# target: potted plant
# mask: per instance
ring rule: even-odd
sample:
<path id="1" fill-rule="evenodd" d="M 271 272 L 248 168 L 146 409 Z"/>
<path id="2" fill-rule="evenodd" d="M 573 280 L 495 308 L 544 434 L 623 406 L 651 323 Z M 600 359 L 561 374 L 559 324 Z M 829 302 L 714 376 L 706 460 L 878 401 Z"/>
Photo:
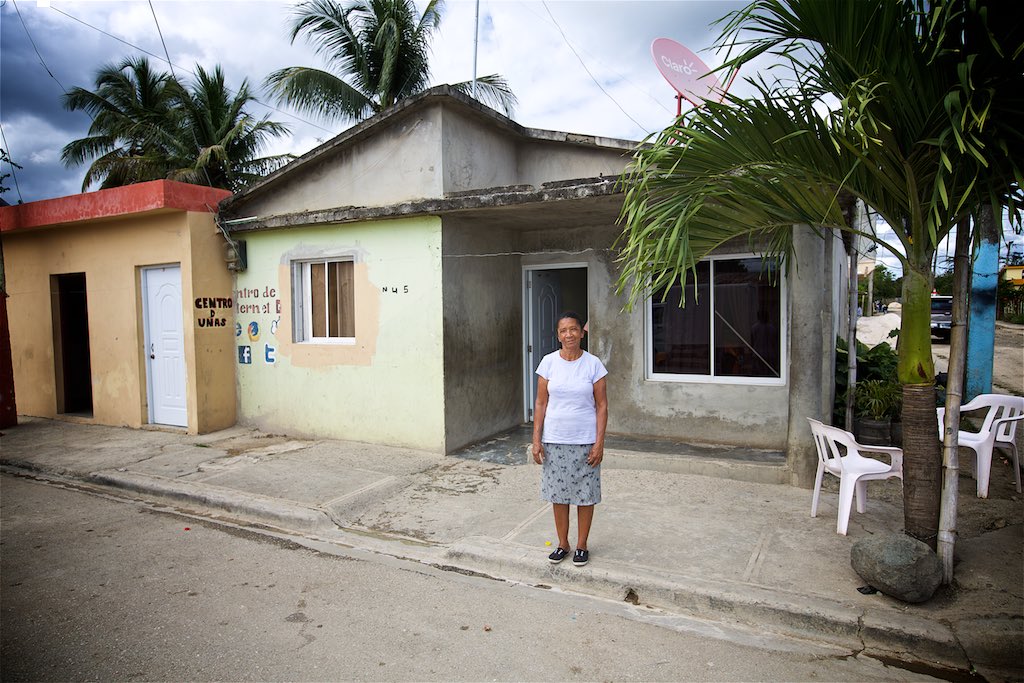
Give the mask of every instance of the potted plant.
<path id="1" fill-rule="evenodd" d="M 875 445 L 889 445 L 893 443 L 892 426 L 893 418 L 899 416 L 901 400 L 901 389 L 898 383 L 879 379 L 871 379 L 856 383 L 854 403 L 855 420 L 854 425 L 855 436 L 860 443 Z"/>
<path id="2" fill-rule="evenodd" d="M 902 447 L 902 423 L 901 419 L 902 409 L 902 388 L 898 382 L 891 382 L 893 391 L 892 392 L 890 410 L 890 444 L 895 446 Z"/>

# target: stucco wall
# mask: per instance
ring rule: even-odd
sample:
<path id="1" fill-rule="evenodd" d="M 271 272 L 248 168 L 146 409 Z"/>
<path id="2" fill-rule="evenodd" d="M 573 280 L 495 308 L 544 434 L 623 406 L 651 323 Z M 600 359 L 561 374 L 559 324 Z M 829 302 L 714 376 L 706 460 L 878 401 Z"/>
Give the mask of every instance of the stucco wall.
<path id="1" fill-rule="evenodd" d="M 515 139 L 507 130 L 500 128 L 491 120 L 469 115 L 460 107 L 443 107 L 443 142 L 441 153 L 443 172 L 443 192 L 450 193 L 517 184 Z"/>
<path id="2" fill-rule="evenodd" d="M 787 448 L 789 385 L 759 386 L 736 384 L 656 381 L 645 379 L 644 356 L 645 333 L 643 308 L 639 306 L 632 312 L 624 312 L 625 298 L 614 294 L 618 273 L 611 247 L 619 229 L 614 226 L 582 226 L 577 228 L 525 233 L 521 247 L 532 254 L 523 261 L 534 264 L 574 261 L 588 263 L 590 350 L 604 361 L 609 371 L 608 380 L 610 412 L 609 432 L 676 439 L 687 441 L 782 450 Z M 798 315 L 794 308 L 805 310 L 803 301 L 795 305 L 791 296 L 788 304 L 789 316 Z"/>
<path id="3" fill-rule="evenodd" d="M 183 307 L 190 312 L 191 322 L 185 325 L 194 333 L 194 345 L 186 346 L 186 352 L 194 355 L 193 361 L 187 364 L 190 386 L 194 386 L 196 400 L 189 403 L 189 422 L 201 434 L 226 428 L 236 423 L 236 403 L 234 320 L 232 307 L 223 300 L 232 297 L 233 276 L 225 265 L 226 242 L 215 226 L 210 214 L 190 213 L 187 218 L 190 235 L 190 278 L 191 298 L 183 297 Z"/>
<path id="4" fill-rule="evenodd" d="M 183 331 L 187 371 L 186 388 L 189 431 L 196 434 L 234 424 L 233 366 L 222 361 L 232 344 L 230 323 L 198 332 L 193 300 L 198 296 L 230 298 L 232 280 L 223 262 L 223 239 L 217 234 L 210 214 L 177 212 L 132 216 L 3 235 L 14 370 L 19 413 L 52 418 L 58 415 L 50 275 L 85 272 L 92 383 L 93 423 L 138 427 L 149 421 L 144 359 L 140 267 L 180 263 L 182 276 Z M 230 309 L 222 313 L 230 320 Z"/>
<path id="5" fill-rule="evenodd" d="M 518 183 L 540 187 L 543 183 L 562 180 L 603 176 L 619 176 L 630 159 L 630 150 L 589 146 L 576 146 L 537 140 L 529 140 L 521 144 L 518 156 Z"/>
<path id="6" fill-rule="evenodd" d="M 467 114 L 463 108 L 447 106 L 443 111 L 443 170 L 444 192 L 449 193 L 511 185 L 529 185 L 539 188 L 545 183 L 582 178 L 620 175 L 630 158 L 631 150 L 596 146 L 590 139 L 583 145 L 521 136 L 496 124 L 493 120 Z"/>
<path id="7" fill-rule="evenodd" d="M 307 163 L 297 172 L 283 175 L 274 182 L 273 191 L 262 191 L 246 198 L 244 205 L 238 208 L 238 217 L 275 215 L 348 206 L 381 206 L 415 199 L 442 196 L 441 139 L 441 113 L 439 108 L 428 108 L 406 113 L 382 122 L 373 129 L 373 134 L 322 152 L 322 161 Z"/>
<path id="8" fill-rule="evenodd" d="M 624 298 L 614 294 L 618 271 L 611 246 L 620 229 L 613 225 L 538 225 L 535 229 L 496 233 L 463 225 L 449 231 L 454 221 L 445 223 L 445 289 L 446 413 L 450 449 L 522 422 L 522 267 L 586 263 L 589 306 L 590 350 L 604 361 L 609 370 L 610 432 L 778 450 L 787 449 L 790 385 L 756 386 L 738 384 L 667 382 L 644 379 L 644 309 L 623 313 Z M 794 303 L 791 295 L 787 303 L 792 318 L 794 305 L 804 308 L 805 300 Z M 488 397 L 482 406 L 479 397 Z"/>
<path id="9" fill-rule="evenodd" d="M 519 257 L 513 250 L 514 235 L 505 230 L 492 230 L 481 224 L 465 223 L 453 218 L 444 221 L 444 353 L 446 448 L 449 452 L 522 423 L 522 274 Z"/>
<path id="10" fill-rule="evenodd" d="M 806 417 L 828 421 L 831 411 L 835 371 L 834 353 L 836 332 L 833 322 L 837 307 L 842 308 L 842 302 L 829 287 L 837 270 L 842 271 L 843 258 L 833 251 L 837 241 L 841 248 L 841 240 L 827 231 L 823 239 L 806 226 L 796 226 L 794 230 L 795 268 L 791 269 L 790 282 L 791 320 L 790 331 L 790 347 L 793 359 L 790 364 L 790 380 L 787 453 L 787 463 L 791 472 L 791 480 L 794 485 L 810 488 L 813 484 L 817 463 L 817 455 Z"/>
<path id="11" fill-rule="evenodd" d="M 441 228 L 439 219 L 430 217 L 247 233 L 248 269 L 237 277 L 235 297 L 236 318 L 241 328 L 237 346 L 248 346 L 252 364 L 238 364 L 239 420 L 267 431 L 415 447 L 436 452 L 444 451 L 441 298 Z M 292 260 L 346 255 L 354 257 L 355 289 L 355 344 L 293 343 L 291 265 Z M 251 323 L 257 324 L 256 335 L 250 335 Z"/>

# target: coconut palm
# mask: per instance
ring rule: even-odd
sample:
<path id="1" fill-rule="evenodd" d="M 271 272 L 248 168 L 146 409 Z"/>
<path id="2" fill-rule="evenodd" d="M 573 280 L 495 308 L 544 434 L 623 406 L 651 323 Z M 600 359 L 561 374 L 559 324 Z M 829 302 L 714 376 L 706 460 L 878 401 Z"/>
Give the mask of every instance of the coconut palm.
<path id="1" fill-rule="evenodd" d="M 270 139 L 287 133 L 287 127 L 266 118 L 256 120 L 244 110 L 255 101 L 246 82 L 234 94 L 226 87 L 224 74 L 218 65 L 211 73 L 198 66 L 195 80 L 187 87 L 180 84 L 171 74 L 155 70 L 146 58 L 140 57 L 105 66 L 97 72 L 95 91 L 75 87 L 64 96 L 65 109 L 86 111 L 93 119 L 88 136 L 71 142 L 62 150 L 62 159 L 67 166 L 81 165 L 92 159 L 83 181 L 83 191 L 98 183 L 101 189 L 166 178 L 236 190 L 288 161 L 292 155 L 256 157 Z"/>
<path id="2" fill-rule="evenodd" d="M 96 74 L 94 91 L 75 86 L 63 96 L 63 106 L 70 111 L 85 111 L 93 120 L 86 137 L 72 141 L 62 149 L 62 160 L 66 166 L 77 166 L 92 160 L 83 180 L 82 192 L 98 182 L 101 189 L 166 177 L 170 170 L 161 140 L 167 133 L 165 127 L 173 106 L 168 88 L 171 78 L 168 73 L 154 70 L 146 57 L 129 57 L 116 64 L 104 65 Z"/>
<path id="3" fill-rule="evenodd" d="M 275 71 L 265 80 L 265 87 L 281 103 L 289 104 L 301 112 L 328 120 L 355 121 L 362 120 L 428 87 L 430 78 L 429 65 L 430 40 L 441 23 L 443 0 L 431 0 L 420 16 L 412 0 L 355 0 L 343 7 L 332 0 L 306 0 L 295 7 L 290 38 L 292 42 L 301 35 L 321 53 L 328 70 L 296 66 Z M 476 79 L 476 95 L 482 101 L 511 115 L 517 101 L 505 80 L 499 75 L 493 74 Z M 471 82 L 453 84 L 455 89 L 470 95 Z"/>
<path id="4" fill-rule="evenodd" d="M 895 231 L 902 250 L 878 243 L 895 254 L 903 266 L 901 335 L 897 373 L 903 389 L 905 531 L 935 547 L 939 505 L 940 458 L 935 415 L 934 370 L 930 341 L 931 262 L 937 245 L 957 222 L 983 203 L 1014 207 L 1021 201 L 1021 136 L 1010 128 L 1019 120 L 1020 93 L 1024 91 L 1019 42 L 1006 28 L 1019 25 L 1012 16 L 997 19 L 990 3 L 988 19 L 972 0 L 833 0 L 757 0 L 728 19 L 719 43 L 740 50 L 725 66 L 738 67 L 766 53 L 780 55 L 793 70 L 791 79 L 750 81 L 760 97 L 750 100 L 731 97 L 722 105 L 710 102 L 682 117 L 637 154 L 628 172 L 622 220 L 620 292 L 630 289 L 633 304 L 686 276 L 704 256 L 735 237 L 761 238 L 769 254 L 785 259 L 792 254 L 794 226 L 806 225 L 824 235 L 833 230 L 850 231 L 836 198 L 847 192 L 873 208 Z M 828 114 L 818 113 L 829 95 L 838 102 Z"/>
<path id="5" fill-rule="evenodd" d="M 174 82 L 171 87 L 179 129 L 169 142 L 172 169 L 167 177 L 186 182 L 224 188 L 236 191 L 283 165 L 293 157 L 288 154 L 258 158 L 259 151 L 273 138 L 287 134 L 287 127 L 266 117 L 256 120 L 244 110 L 255 100 L 245 80 L 233 94 L 227 87 L 222 69 L 217 65 L 211 73 L 197 65 L 195 80 L 188 89 Z"/>

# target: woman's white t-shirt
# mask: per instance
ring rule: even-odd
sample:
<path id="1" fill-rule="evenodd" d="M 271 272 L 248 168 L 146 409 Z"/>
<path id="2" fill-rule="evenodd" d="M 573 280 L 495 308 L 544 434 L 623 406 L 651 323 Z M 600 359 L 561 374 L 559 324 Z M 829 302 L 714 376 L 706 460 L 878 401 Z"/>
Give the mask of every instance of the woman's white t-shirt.
<path id="1" fill-rule="evenodd" d="M 540 363 L 535 374 L 546 379 L 549 398 L 544 420 L 542 441 L 547 443 L 570 444 L 592 444 L 596 441 L 597 431 L 596 408 L 593 385 L 608 373 L 601 361 L 584 350 L 581 357 L 573 361 L 565 361 L 556 351 L 545 356 Z"/>

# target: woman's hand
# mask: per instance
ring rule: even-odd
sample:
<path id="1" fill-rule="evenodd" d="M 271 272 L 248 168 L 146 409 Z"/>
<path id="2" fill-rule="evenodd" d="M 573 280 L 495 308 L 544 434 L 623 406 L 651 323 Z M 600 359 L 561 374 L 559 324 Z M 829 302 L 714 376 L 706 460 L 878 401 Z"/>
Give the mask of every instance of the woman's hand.
<path id="1" fill-rule="evenodd" d="M 595 467 L 601 463 L 603 459 L 604 448 L 603 444 L 595 443 L 592 447 L 590 452 L 587 458 L 587 462 L 590 466 Z"/>
<path id="2" fill-rule="evenodd" d="M 540 442 L 534 440 L 532 447 L 532 453 L 535 464 L 542 464 L 544 459 L 544 451 L 543 447 Z"/>

